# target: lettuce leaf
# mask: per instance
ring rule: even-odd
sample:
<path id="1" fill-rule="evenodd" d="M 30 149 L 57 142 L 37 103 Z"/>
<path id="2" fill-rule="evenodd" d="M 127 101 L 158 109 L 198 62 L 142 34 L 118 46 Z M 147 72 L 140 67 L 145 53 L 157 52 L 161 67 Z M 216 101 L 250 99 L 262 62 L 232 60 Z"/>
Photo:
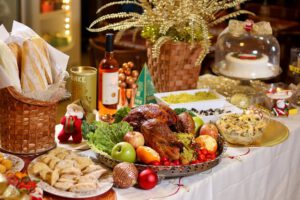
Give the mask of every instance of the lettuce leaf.
<path id="1" fill-rule="evenodd" d="M 109 124 L 105 122 L 99 121 L 100 122 L 95 122 L 94 125 L 96 127 L 95 132 L 91 132 L 87 135 L 88 141 L 89 144 L 95 148 L 100 151 L 102 151 L 110 155 L 111 155 L 111 151 L 115 144 L 119 143 L 119 142 L 123 141 L 123 138 L 126 133 L 133 130 L 133 128 L 126 122 L 122 122 L 111 124 Z"/>

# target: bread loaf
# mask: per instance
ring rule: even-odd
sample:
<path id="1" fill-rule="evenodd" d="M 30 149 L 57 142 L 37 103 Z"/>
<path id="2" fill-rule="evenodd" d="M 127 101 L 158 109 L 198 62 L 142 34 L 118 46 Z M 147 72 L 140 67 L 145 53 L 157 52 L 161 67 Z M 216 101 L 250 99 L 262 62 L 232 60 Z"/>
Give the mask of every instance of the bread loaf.
<path id="1" fill-rule="evenodd" d="M 22 54 L 21 77 L 21 85 L 24 92 L 32 92 L 38 90 L 46 90 L 49 85 L 53 83 L 51 72 L 51 68 L 49 60 L 49 54 L 45 42 L 40 38 L 34 38 L 24 41 L 22 49 Z"/>
<path id="2" fill-rule="evenodd" d="M 0 67 L 4 69 L 0 70 L 4 73 L 5 73 L 6 77 L 8 77 L 12 86 L 14 86 L 17 90 L 21 90 L 21 86 L 19 76 L 19 72 L 17 62 L 15 57 L 13 53 L 10 49 L 4 42 L 0 41 Z"/>
<path id="3" fill-rule="evenodd" d="M 21 76 L 21 72 L 22 56 L 22 50 L 20 46 L 16 43 L 14 42 L 10 42 L 12 43 L 7 44 L 10 49 L 15 57 L 16 59 L 19 72 L 19 79 Z"/>

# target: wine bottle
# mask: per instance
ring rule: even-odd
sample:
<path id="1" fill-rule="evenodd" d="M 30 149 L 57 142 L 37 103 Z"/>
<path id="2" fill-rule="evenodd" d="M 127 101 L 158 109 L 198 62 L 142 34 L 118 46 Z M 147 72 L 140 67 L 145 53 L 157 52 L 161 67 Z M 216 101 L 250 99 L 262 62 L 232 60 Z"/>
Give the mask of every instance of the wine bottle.
<path id="1" fill-rule="evenodd" d="M 118 73 L 119 65 L 117 61 L 114 57 L 113 44 L 113 36 L 115 36 L 111 33 L 107 33 L 106 36 L 105 54 L 104 58 L 100 61 L 98 69 L 98 108 L 100 116 L 109 115 L 111 115 L 115 113 L 117 109 L 118 101 Z"/>

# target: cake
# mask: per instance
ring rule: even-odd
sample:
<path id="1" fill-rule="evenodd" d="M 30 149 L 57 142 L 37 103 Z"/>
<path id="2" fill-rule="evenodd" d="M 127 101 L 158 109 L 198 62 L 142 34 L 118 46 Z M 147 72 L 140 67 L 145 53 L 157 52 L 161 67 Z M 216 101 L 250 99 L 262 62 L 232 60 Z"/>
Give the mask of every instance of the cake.
<path id="1" fill-rule="evenodd" d="M 268 64 L 268 56 L 264 54 L 247 54 L 231 52 L 226 55 L 225 58 L 226 67 L 221 70 L 221 73 L 227 76 L 239 78 L 243 78 L 247 79 L 249 78 L 253 79 L 260 78 L 266 78 L 271 77 L 274 75 L 274 71 L 272 69 Z"/>

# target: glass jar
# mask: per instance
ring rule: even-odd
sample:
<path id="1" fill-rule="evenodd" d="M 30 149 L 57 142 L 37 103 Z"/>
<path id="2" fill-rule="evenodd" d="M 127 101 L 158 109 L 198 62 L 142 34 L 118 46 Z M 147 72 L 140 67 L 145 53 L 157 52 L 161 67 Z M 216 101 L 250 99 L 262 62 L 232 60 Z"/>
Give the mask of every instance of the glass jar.
<path id="1" fill-rule="evenodd" d="M 245 25 L 245 30 L 239 30 L 238 32 L 232 31 L 228 31 L 225 33 L 220 35 L 217 41 L 215 51 L 215 63 L 213 67 L 213 71 L 218 74 L 233 78 L 244 80 L 263 79 L 269 79 L 278 76 L 282 71 L 279 65 L 280 53 L 280 47 L 277 39 L 270 34 L 266 34 L 254 33 L 248 30 Z"/>

